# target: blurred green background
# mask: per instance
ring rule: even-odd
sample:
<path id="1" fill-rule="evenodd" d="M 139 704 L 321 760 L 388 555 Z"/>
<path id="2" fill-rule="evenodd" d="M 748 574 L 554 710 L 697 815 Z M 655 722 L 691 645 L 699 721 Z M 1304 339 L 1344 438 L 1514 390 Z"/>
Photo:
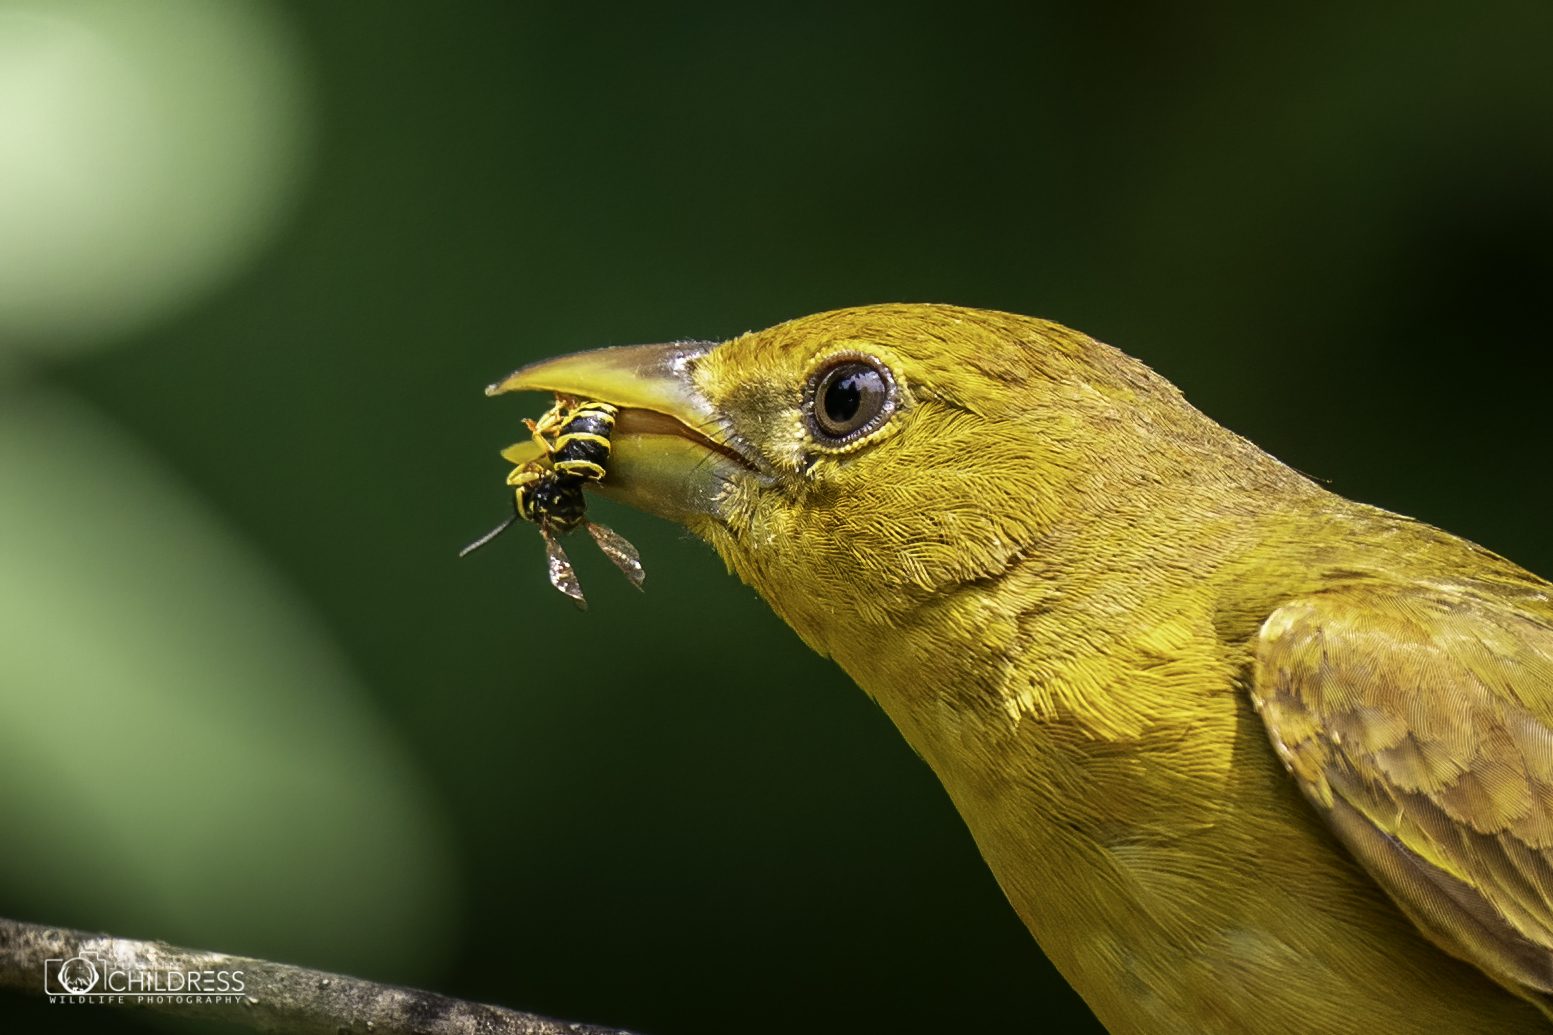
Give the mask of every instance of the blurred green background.
<path id="1" fill-rule="evenodd" d="M 580 614 L 545 584 L 539 539 L 520 530 L 463 562 L 454 552 L 508 511 L 500 450 L 544 399 L 483 399 L 482 386 L 531 358 L 592 346 L 727 335 L 829 307 L 889 300 L 946 301 L 1051 316 L 1140 355 L 1213 416 L 1345 494 L 1430 520 L 1550 575 L 1546 297 L 1553 278 L 1553 8 L 1543 0 L 1251 9 L 1223 3 L 1149 12 L 1118 4 L 1032 4 L 1014 18 L 965 6 L 651 6 L 0 0 L 0 914 L 282 959 L 649 1033 L 1080 1031 L 1093 1024 L 1009 912 L 942 791 L 873 705 L 791 633 L 703 547 L 659 521 L 597 505 L 643 552 L 650 588 L 639 598 L 593 549 L 573 550 L 593 610 Z M 4 1030 L 139 1031 L 161 1023 L 117 1008 L 66 1009 L 0 998 Z"/>

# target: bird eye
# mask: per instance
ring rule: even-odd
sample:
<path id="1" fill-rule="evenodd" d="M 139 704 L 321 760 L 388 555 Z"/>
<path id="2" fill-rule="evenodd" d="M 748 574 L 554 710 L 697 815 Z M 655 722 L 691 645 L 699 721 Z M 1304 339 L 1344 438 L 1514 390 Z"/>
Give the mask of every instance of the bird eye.
<path id="1" fill-rule="evenodd" d="M 846 358 L 824 367 L 812 381 L 809 408 L 813 434 L 823 445 L 840 446 L 858 440 L 881 426 L 894 410 L 894 382 L 888 371 L 876 363 L 856 358 Z"/>

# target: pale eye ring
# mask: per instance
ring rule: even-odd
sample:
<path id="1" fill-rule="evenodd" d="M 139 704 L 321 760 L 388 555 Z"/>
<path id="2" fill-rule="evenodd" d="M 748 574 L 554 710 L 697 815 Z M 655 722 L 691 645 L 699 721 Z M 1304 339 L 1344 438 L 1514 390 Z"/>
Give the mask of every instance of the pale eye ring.
<path id="1" fill-rule="evenodd" d="M 854 354 L 834 357 L 815 372 L 809 383 L 805 405 L 811 433 L 818 444 L 834 448 L 844 446 L 868 436 L 887 421 L 895 410 L 897 393 L 895 381 L 888 368 L 870 357 Z"/>

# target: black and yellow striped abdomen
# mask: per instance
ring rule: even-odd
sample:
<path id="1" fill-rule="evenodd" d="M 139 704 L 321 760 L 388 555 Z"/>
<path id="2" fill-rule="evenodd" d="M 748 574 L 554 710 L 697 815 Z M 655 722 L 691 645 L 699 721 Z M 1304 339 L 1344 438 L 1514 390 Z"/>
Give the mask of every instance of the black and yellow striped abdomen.
<path id="1" fill-rule="evenodd" d="M 583 402 L 574 409 L 557 434 L 552 451 L 552 468 L 557 474 L 573 476 L 586 480 L 600 480 L 604 477 L 611 448 L 610 439 L 618 409 L 612 405 L 595 402 Z"/>

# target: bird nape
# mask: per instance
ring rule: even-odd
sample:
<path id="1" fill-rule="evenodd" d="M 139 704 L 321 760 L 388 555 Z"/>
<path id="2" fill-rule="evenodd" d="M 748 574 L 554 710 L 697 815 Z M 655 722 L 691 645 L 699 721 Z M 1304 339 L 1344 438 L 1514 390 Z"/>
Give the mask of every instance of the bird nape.
<path id="1" fill-rule="evenodd" d="M 1050 321 L 948 306 L 896 304 L 826 312 L 718 343 L 690 342 L 596 350 L 526 366 L 487 391 L 542 390 L 615 408 L 609 475 L 584 486 L 680 522 L 707 541 L 816 650 L 833 658 L 880 705 L 941 780 L 1010 901 L 1053 962 L 1113 1032 L 1504 1032 L 1546 1030 L 1553 980 L 1553 586 L 1508 561 L 1439 529 L 1333 495 L 1199 413 L 1168 382 L 1122 352 Z"/>

